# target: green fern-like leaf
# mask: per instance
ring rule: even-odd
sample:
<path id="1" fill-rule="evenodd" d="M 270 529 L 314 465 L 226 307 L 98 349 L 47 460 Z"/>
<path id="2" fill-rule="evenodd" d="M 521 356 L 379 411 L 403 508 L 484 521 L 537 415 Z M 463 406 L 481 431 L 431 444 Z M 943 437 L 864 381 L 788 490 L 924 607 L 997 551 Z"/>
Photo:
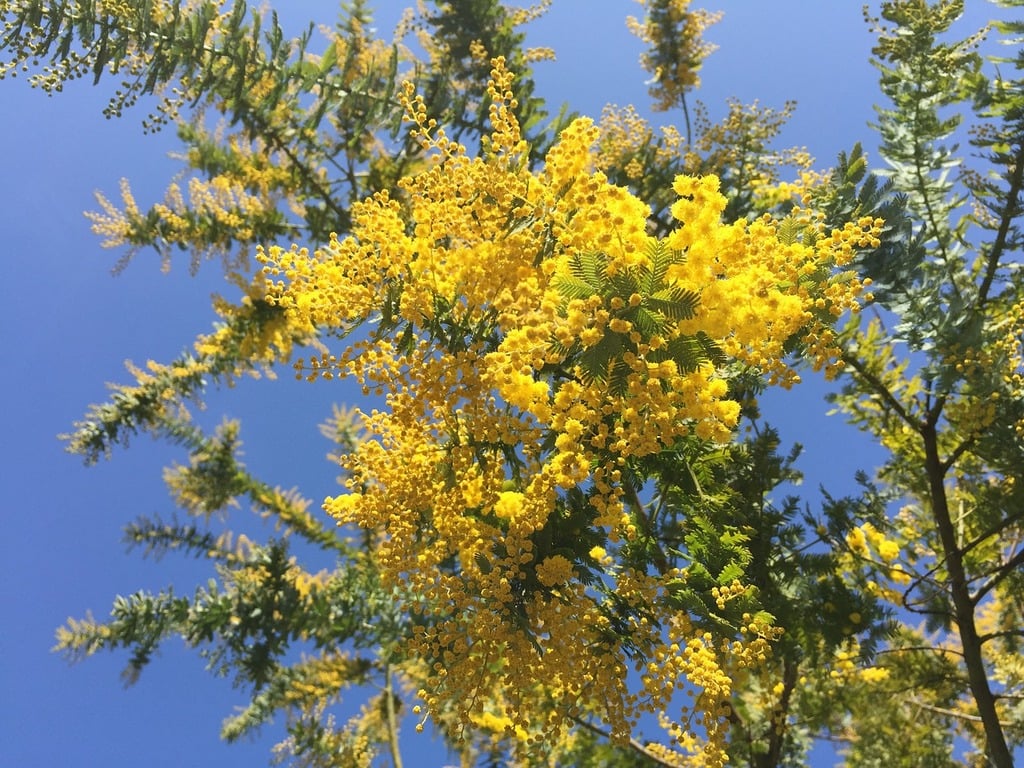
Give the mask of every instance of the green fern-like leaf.
<path id="1" fill-rule="evenodd" d="M 672 287 L 645 298 L 644 305 L 674 321 L 688 320 L 694 317 L 700 300 L 699 294 L 676 287 Z"/>
<path id="2" fill-rule="evenodd" d="M 568 299 L 577 299 L 581 300 L 586 299 L 595 294 L 595 287 L 585 280 L 574 276 L 562 276 L 558 282 L 558 286 L 561 293 Z"/>
<path id="3" fill-rule="evenodd" d="M 591 252 L 575 255 L 570 262 L 569 267 L 572 274 L 577 278 L 593 288 L 595 292 L 600 292 L 606 281 L 606 273 L 607 257 L 597 252 Z"/>
<path id="4" fill-rule="evenodd" d="M 619 394 L 624 391 L 631 369 L 623 360 L 626 353 L 637 353 L 639 344 L 645 344 L 656 337 L 673 339 L 667 346 L 646 353 L 652 361 L 673 359 L 681 371 L 691 371 L 705 363 L 724 365 L 725 358 L 720 349 L 704 334 L 676 337 L 675 333 L 678 323 L 696 317 L 700 301 L 699 292 L 684 289 L 668 280 L 669 268 L 684 261 L 684 253 L 669 248 L 664 241 L 653 241 L 647 250 L 648 263 L 609 274 L 610 259 L 606 254 L 595 252 L 574 255 L 569 264 L 569 274 L 559 278 L 556 284 L 565 302 L 597 296 L 601 298 L 601 306 L 612 318 L 629 322 L 634 330 L 630 335 L 608 332 L 597 344 L 584 348 L 580 342 L 569 347 L 553 344 L 552 349 L 562 354 L 568 368 L 578 366 L 583 380 L 605 382 L 612 393 Z"/>

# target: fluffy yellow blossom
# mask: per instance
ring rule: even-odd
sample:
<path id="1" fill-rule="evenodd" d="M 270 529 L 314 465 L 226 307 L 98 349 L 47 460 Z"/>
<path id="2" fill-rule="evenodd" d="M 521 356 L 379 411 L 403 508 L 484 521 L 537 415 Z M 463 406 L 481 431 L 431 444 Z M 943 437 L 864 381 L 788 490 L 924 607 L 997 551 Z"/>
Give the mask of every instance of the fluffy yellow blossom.
<path id="1" fill-rule="evenodd" d="M 880 557 L 887 563 L 894 561 L 899 556 L 900 550 L 898 543 L 888 539 L 879 543 L 878 550 Z"/>
<path id="2" fill-rule="evenodd" d="M 538 580 L 544 585 L 548 587 L 552 587 L 567 582 L 572 578 L 573 572 L 572 565 L 568 559 L 561 555 L 554 555 L 543 560 L 537 567 L 536 571 Z"/>
<path id="3" fill-rule="evenodd" d="M 867 667 L 860 670 L 859 674 L 862 680 L 869 683 L 879 682 L 889 678 L 890 672 L 888 669 L 880 667 Z"/>
<path id="4" fill-rule="evenodd" d="M 595 169 L 594 146 L 599 132 L 587 118 L 570 123 L 550 150 L 541 171 L 531 172 L 512 108 L 511 76 L 497 59 L 490 84 L 492 130 L 479 157 L 472 157 L 428 116 L 424 103 L 409 87 L 400 92 L 413 133 L 431 157 L 422 173 L 403 180 L 395 196 L 382 192 L 352 208 L 353 234 L 314 250 L 272 247 L 261 252 L 266 300 L 282 314 L 283 327 L 348 337 L 348 343 L 296 363 L 300 378 L 350 377 L 384 404 L 359 416 L 368 438 L 344 459 L 347 491 L 324 502 L 327 513 L 376 536 L 381 580 L 420 597 L 410 610 L 430 610 L 430 619 L 411 639 L 409 653 L 430 662 L 423 709 L 467 708 L 481 690 L 502 689 L 508 701 L 506 730 L 533 732 L 527 700 L 542 679 L 567 709 L 600 700 L 601 715 L 617 738 L 626 737 L 639 711 L 687 680 L 701 691 L 693 707 L 701 724 L 675 728 L 679 743 L 703 743 L 707 764 L 719 764 L 727 720 L 720 710 L 736 670 L 763 663 L 775 630 L 752 621 L 722 646 L 723 639 L 700 633 L 668 606 L 658 578 L 615 568 L 614 551 L 563 530 L 572 499 L 587 499 L 574 521 L 613 546 L 643 534 L 628 510 L 626 464 L 674 448 L 683 438 L 725 444 L 740 417 L 722 363 L 737 359 L 783 381 L 792 380 L 782 351 L 791 337 L 814 330 L 816 301 L 843 307 L 855 297 L 857 285 L 814 282 L 808 275 L 831 274 L 837 252 L 786 240 L 773 220 L 723 222 L 725 202 L 714 176 L 675 179 L 677 229 L 662 241 L 647 234 L 648 206 Z M 625 672 L 625 650 L 613 643 L 607 606 L 581 574 L 596 567 L 614 588 L 617 602 L 640 617 L 628 629 L 639 653 L 657 661 L 638 696 Z M 717 593 L 722 606 L 746 592 L 738 581 Z M 369 332 L 347 336 L 360 324 Z"/>
<path id="5" fill-rule="evenodd" d="M 508 520 L 512 520 L 520 514 L 523 508 L 523 494 L 516 492 L 505 491 L 499 494 L 493 506 L 494 513 L 497 517 Z"/>
<path id="6" fill-rule="evenodd" d="M 722 14 L 699 9 L 691 9 L 691 0 L 673 0 L 660 4 L 660 12 L 651 12 L 649 0 L 640 0 L 649 14 L 642 22 L 631 16 L 626 19 L 631 32 L 650 45 L 650 51 L 642 55 L 641 63 L 653 75 L 650 92 L 656 100 L 655 108 L 664 111 L 677 106 L 687 92 L 701 84 L 698 74 L 704 59 L 718 47 L 704 41 L 703 34 L 706 29 L 721 19 Z"/>

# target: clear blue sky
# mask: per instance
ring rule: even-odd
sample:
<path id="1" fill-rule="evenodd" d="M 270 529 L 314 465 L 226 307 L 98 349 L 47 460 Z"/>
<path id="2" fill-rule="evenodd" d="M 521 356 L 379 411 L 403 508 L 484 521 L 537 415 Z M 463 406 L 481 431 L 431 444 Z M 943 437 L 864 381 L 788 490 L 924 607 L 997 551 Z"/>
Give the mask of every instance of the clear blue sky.
<path id="1" fill-rule="evenodd" d="M 177 148 L 173 135 L 143 136 L 144 107 L 109 122 L 100 114 L 113 83 L 94 88 L 80 80 L 52 99 L 19 82 L 0 82 L 1 219 L 7 275 L 0 288 L 5 310 L 0 326 L 9 345 L 0 382 L 6 437 L 0 444 L 4 530 L 0 568 L 0 764 L 27 768 L 59 766 L 264 766 L 281 731 L 269 728 L 257 741 L 227 746 L 218 740 L 219 722 L 246 701 L 244 692 L 206 674 L 200 657 L 172 639 L 134 687 L 124 690 L 118 677 L 126 657 L 108 653 L 71 667 L 51 651 L 55 628 L 71 616 L 106 616 L 114 595 L 173 585 L 186 593 L 208 576 L 208 564 L 169 557 L 157 563 L 123 551 L 120 527 L 139 514 L 172 513 L 160 469 L 182 455 L 143 436 L 108 461 L 87 469 L 56 440 L 92 403 L 105 399 L 104 382 L 125 380 L 123 361 L 169 360 L 211 326 L 210 292 L 228 290 L 213 263 L 191 278 L 185 257 L 165 276 L 154 254 L 143 252 L 122 275 L 110 276 L 119 253 L 101 249 L 80 212 L 93 208 L 94 189 L 116 196 L 119 178 L 129 177 L 143 206 L 157 200 L 178 165 L 166 155 Z M 722 47 L 707 62 L 700 96 L 717 115 L 728 96 L 776 107 L 793 97 L 800 105 L 780 144 L 806 146 L 824 168 L 855 141 L 874 142 L 867 125 L 876 96 L 875 72 L 868 62 L 870 43 L 858 1 L 730 0 L 717 4 L 727 15 L 708 35 Z M 559 61 L 537 65 L 534 76 L 544 97 L 595 117 L 607 102 L 647 109 L 646 75 L 636 62 L 642 46 L 625 30 L 624 17 L 640 8 L 627 0 L 556 0 L 550 14 L 530 28 L 529 44 L 554 46 Z M 323 458 L 328 447 L 315 429 L 333 402 L 354 401 L 356 393 L 344 384 L 300 385 L 286 374 L 278 382 L 246 382 L 233 391 L 212 394 L 203 422 L 214 425 L 225 415 L 241 418 L 246 464 L 268 483 L 299 488 L 316 501 L 332 492 L 336 470 Z M 782 428 L 784 440 L 804 443 L 806 486 L 848 490 L 857 468 L 872 469 L 874 452 L 827 412 L 820 385 L 807 384 L 791 394 L 768 401 L 769 418 Z M 337 15 L 332 4 L 321 2 L 276 3 L 294 24 L 308 18 L 330 24 Z M 424 737 L 408 736 L 406 765 L 441 765 L 444 757 Z M 405 2 L 380 1 L 383 30 Z M 968 3 L 978 25 L 987 17 L 987 4 Z"/>

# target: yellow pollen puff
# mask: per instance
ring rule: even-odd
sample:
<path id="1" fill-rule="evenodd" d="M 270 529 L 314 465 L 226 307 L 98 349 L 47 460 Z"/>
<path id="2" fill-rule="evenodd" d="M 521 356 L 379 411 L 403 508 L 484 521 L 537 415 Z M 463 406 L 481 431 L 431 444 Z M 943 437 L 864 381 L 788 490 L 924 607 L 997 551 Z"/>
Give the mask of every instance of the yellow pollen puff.
<path id="1" fill-rule="evenodd" d="M 522 493 L 514 491 L 504 491 L 499 493 L 493 507 L 494 514 L 500 518 L 507 519 L 512 519 L 519 515 L 523 508 L 523 501 L 524 497 Z"/>

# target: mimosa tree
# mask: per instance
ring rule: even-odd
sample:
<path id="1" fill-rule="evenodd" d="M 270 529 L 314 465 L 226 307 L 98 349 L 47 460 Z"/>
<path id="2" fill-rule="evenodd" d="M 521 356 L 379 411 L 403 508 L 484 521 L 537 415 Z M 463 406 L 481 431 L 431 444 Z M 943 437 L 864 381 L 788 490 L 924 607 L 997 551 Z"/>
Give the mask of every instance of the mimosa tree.
<path id="1" fill-rule="evenodd" d="M 682 128 L 655 129 L 633 109 L 609 110 L 599 122 L 562 113 L 548 125 L 528 65 L 551 52 L 526 48 L 517 27 L 545 9 L 513 10 L 494 0 L 420 4 L 388 44 L 371 36 L 367 3 L 350 3 L 316 55 L 312 33 L 287 41 L 275 16 L 209 2 L 4 2 L 3 72 L 31 71 L 32 83 L 54 93 L 79 76 L 123 79 L 106 110 L 114 116 L 141 99 L 154 105 L 146 129 L 175 126 L 186 148 L 186 182 L 170 183 L 165 200 L 143 211 L 124 182 L 120 204 L 102 196 L 93 229 L 129 255 L 153 246 L 169 269 L 179 248 L 195 268 L 215 253 L 241 295 L 215 303 L 221 322 L 177 359 L 139 368 L 68 435 L 69 448 L 93 462 L 140 430 L 181 444 L 189 458 L 165 477 L 187 520 L 141 519 L 128 528 L 128 539 L 148 552 L 191 551 L 215 563 L 215 578 L 186 597 L 170 589 L 118 598 L 108 621 L 70 620 L 58 642 L 72 657 L 126 647 L 134 680 L 166 637 L 178 634 L 252 694 L 248 708 L 223 726 L 229 740 L 287 712 L 287 752 L 301 765 L 401 765 L 403 709 L 440 732 L 465 763 L 798 766 L 819 734 L 842 740 L 848 765 L 951 765 L 958 736 L 989 764 L 1009 768 L 1022 730 L 1020 490 L 1023 314 L 1017 260 L 1024 152 L 1019 53 L 990 75 L 976 50 L 982 36 L 947 42 L 963 2 L 885 1 L 876 25 L 883 97 L 879 123 L 888 179 L 871 173 L 858 146 L 829 173 L 812 174 L 807 154 L 771 147 L 789 112 L 731 105 L 721 124 L 688 100 L 710 48 L 703 34 L 716 17 L 679 0 L 648 0 L 630 26 L 645 42 L 655 108 L 680 115 Z M 208 435 L 189 416 L 207 388 L 291 367 L 304 388 L 350 378 L 367 399 L 335 413 L 322 430 L 334 442 L 342 487 L 317 510 L 304 497 L 260 482 L 239 463 L 237 422 Z M 760 415 L 759 394 L 816 374 L 842 382 L 835 405 L 892 456 L 856 499 L 830 497 L 816 510 L 785 494 L 798 478 L 797 459 Z M 287 536 L 259 542 L 221 527 L 214 515 L 242 501 L 336 563 L 313 574 Z M 946 144 L 968 115 L 982 157 L 968 169 Z M 372 691 L 360 714 L 340 725 L 333 718 L 340 698 Z M 991 30 L 1019 47 L 1020 24 L 1001 23 Z"/>

